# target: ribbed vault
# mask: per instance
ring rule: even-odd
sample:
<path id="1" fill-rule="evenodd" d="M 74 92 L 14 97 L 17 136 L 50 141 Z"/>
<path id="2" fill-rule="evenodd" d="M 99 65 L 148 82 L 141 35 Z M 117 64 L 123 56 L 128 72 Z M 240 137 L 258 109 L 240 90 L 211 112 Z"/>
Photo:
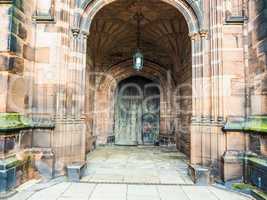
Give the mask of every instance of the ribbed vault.
<path id="1" fill-rule="evenodd" d="M 89 119 L 92 128 L 90 130 L 93 134 L 98 136 L 98 143 L 106 143 L 107 137 L 114 134 L 114 107 L 115 93 L 118 82 L 127 78 L 135 75 L 148 78 L 159 82 L 161 90 L 160 95 L 160 135 L 172 135 L 176 138 L 177 146 L 179 149 L 189 155 L 190 151 L 190 130 L 192 103 L 191 95 L 192 93 L 191 85 L 192 81 L 191 42 L 189 35 L 189 26 L 184 17 L 177 8 L 167 3 L 160 0 L 117 0 L 109 3 L 100 9 L 95 15 L 88 13 L 88 16 L 94 16 L 90 22 L 90 33 L 88 39 L 87 60 L 88 84 L 86 109 L 88 113 L 94 113 Z M 136 50 L 137 46 L 137 26 L 134 17 L 140 10 L 144 17 L 141 23 L 141 37 L 140 48 L 145 57 L 144 69 L 139 72 L 135 71 L 132 67 L 132 57 Z M 97 9 L 97 5 L 91 7 Z M 92 9 L 92 14 L 96 11 Z"/>
<path id="2" fill-rule="evenodd" d="M 141 24 L 141 48 L 146 60 L 156 63 L 168 69 L 178 71 L 179 69 L 173 66 L 182 66 L 187 62 L 191 52 L 187 24 L 183 16 L 174 7 L 159 0 L 147 0 L 143 1 L 129 0 L 118 0 L 101 9 L 94 18 L 91 27 L 89 39 L 88 41 L 92 60 L 95 66 L 99 66 L 104 70 L 118 63 L 131 58 L 136 48 L 137 39 L 136 34 L 137 30 L 136 23 L 134 16 L 141 8 L 144 18 Z"/>

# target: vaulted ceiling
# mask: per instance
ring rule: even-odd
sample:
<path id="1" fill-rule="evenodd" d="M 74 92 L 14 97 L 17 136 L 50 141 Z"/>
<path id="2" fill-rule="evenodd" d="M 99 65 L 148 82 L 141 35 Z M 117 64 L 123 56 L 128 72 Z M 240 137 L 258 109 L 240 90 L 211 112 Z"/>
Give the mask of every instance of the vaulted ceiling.
<path id="1" fill-rule="evenodd" d="M 131 58 L 137 47 L 137 24 L 134 18 L 136 13 L 141 11 L 144 17 L 141 23 L 141 38 L 140 47 L 146 59 L 161 65 L 161 66 L 173 69 L 176 66 L 184 65 L 184 63 L 188 61 L 191 50 L 190 46 L 190 42 L 188 34 L 188 28 L 183 16 L 172 6 L 158 0 L 119 0 L 102 8 L 93 19 L 88 42 L 89 52 L 94 64 L 101 67 L 106 68 L 123 61 Z"/>

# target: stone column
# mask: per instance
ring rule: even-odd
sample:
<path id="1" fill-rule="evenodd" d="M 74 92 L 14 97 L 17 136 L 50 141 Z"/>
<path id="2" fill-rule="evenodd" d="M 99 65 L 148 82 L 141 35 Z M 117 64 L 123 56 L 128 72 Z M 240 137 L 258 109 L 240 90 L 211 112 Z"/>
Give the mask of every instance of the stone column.
<path id="1" fill-rule="evenodd" d="M 86 36 L 81 32 L 76 30 L 72 30 L 72 35 L 68 36 L 70 37 L 71 44 L 69 48 L 69 55 L 70 57 L 67 64 L 64 67 L 66 71 L 66 76 L 65 89 L 64 93 L 66 100 L 66 108 L 67 108 L 65 116 L 59 120 L 56 121 L 56 127 L 53 138 L 54 142 L 53 147 L 57 156 L 59 162 L 66 164 L 73 162 L 80 162 L 85 160 L 85 146 L 86 126 L 85 121 L 82 116 L 83 112 L 84 94 L 85 77 L 86 57 Z"/>
<path id="2" fill-rule="evenodd" d="M 76 100 L 77 87 L 76 83 L 76 79 L 77 65 L 78 65 L 77 60 L 77 56 L 79 51 L 78 46 L 79 34 L 79 30 L 72 30 L 73 32 L 72 31 L 73 34 L 71 40 L 71 60 L 68 66 L 68 76 L 67 74 L 68 79 L 66 83 L 67 87 L 66 92 L 66 109 L 67 113 L 66 113 L 68 118 L 74 118 L 75 120 L 76 111 L 75 113 L 77 103 Z"/>
<path id="3" fill-rule="evenodd" d="M 197 119 L 197 102 L 196 89 L 197 85 L 196 76 L 196 62 L 197 64 L 196 57 L 196 41 L 197 33 L 193 33 L 189 35 L 191 38 L 192 57 L 192 122 L 195 122 Z"/>
<path id="4" fill-rule="evenodd" d="M 195 99 L 195 118 L 196 122 L 197 122 L 201 123 L 203 118 L 204 106 L 205 99 L 204 96 L 205 96 L 204 85 L 203 72 L 204 74 L 204 47 L 205 37 L 204 33 L 200 32 L 196 34 L 195 35 L 193 40 L 192 38 L 192 43 L 194 43 L 193 50 L 192 49 L 193 55 L 193 62 L 194 60 L 193 66 L 194 76 L 192 77 L 194 85 L 193 86 L 193 95 L 192 95 Z"/>
<path id="5" fill-rule="evenodd" d="M 211 112 L 210 107 L 211 109 L 210 100 L 210 66 L 208 62 L 208 55 L 206 55 L 207 50 L 207 46 L 208 40 L 207 41 L 208 33 L 206 30 L 202 30 L 199 32 L 200 36 L 201 49 L 200 52 L 200 65 L 201 75 L 200 80 L 201 90 L 201 106 L 200 104 L 201 110 L 201 118 L 199 130 L 201 145 L 201 164 L 204 165 L 209 165 L 210 163 L 211 142 L 210 133 L 210 126 Z"/>
<path id="6" fill-rule="evenodd" d="M 190 35 L 191 39 L 192 47 L 192 112 L 191 133 L 191 153 L 190 158 L 191 156 L 190 162 L 193 164 L 201 164 L 202 151 L 201 132 L 199 124 L 201 120 L 201 114 L 202 116 L 201 110 L 202 110 L 201 106 L 202 84 L 202 67 L 203 65 L 201 63 L 202 59 L 201 48 L 201 42 L 199 33 L 194 33 Z"/>
<path id="7" fill-rule="evenodd" d="M 201 43 L 201 56 L 202 74 L 202 113 L 202 121 L 205 122 L 209 122 L 210 120 L 211 111 L 210 108 L 210 89 L 211 91 L 210 85 L 211 87 L 210 80 L 210 67 L 208 61 L 208 57 L 206 54 L 207 49 L 207 45 L 208 39 L 207 41 L 208 33 L 206 30 L 202 30 L 200 31 Z"/>
<path id="8" fill-rule="evenodd" d="M 73 104 L 69 105 L 71 110 L 71 116 L 76 119 L 80 119 L 84 113 L 85 96 L 85 92 L 86 60 L 87 36 L 87 34 L 74 31 L 73 34 L 73 42 L 72 51 L 73 61 L 71 64 L 69 72 L 70 72 L 70 78 L 69 80 L 71 84 L 71 88 L 67 88 L 72 91 L 71 92 L 70 97 L 73 102 Z"/>
<path id="9" fill-rule="evenodd" d="M 216 7 L 216 1 L 210 1 L 210 27 L 210 51 L 211 51 L 210 55 L 211 75 L 211 110 L 212 112 L 211 117 L 213 122 L 215 122 L 217 121 L 218 111 L 218 78 L 217 73 L 218 75 L 217 68 L 217 49 L 218 51 L 217 44 L 217 32 Z"/>
<path id="10" fill-rule="evenodd" d="M 85 33 L 83 33 L 81 38 L 82 42 L 82 73 L 81 96 L 81 98 L 80 113 L 83 117 L 86 111 L 85 102 L 86 94 L 85 89 L 86 91 L 86 65 L 87 49 L 87 41 L 88 35 Z"/>
<path id="11" fill-rule="evenodd" d="M 209 151 L 210 153 L 209 134 L 208 136 L 209 130 L 203 125 L 209 120 L 210 112 L 210 101 L 206 99 L 208 99 L 210 95 L 210 75 L 209 66 L 207 62 L 207 56 L 205 55 L 208 31 L 201 31 L 198 33 L 196 33 L 191 36 L 192 44 L 192 91 L 193 89 L 192 98 L 192 113 L 191 136 L 191 164 L 206 164 L 206 158 L 210 156 Z"/>
<path id="12" fill-rule="evenodd" d="M 222 17 L 222 0 L 215 0 L 209 2 L 209 8 L 210 12 L 209 16 L 210 36 L 210 67 L 211 71 L 210 75 L 211 79 L 211 109 L 211 120 L 210 127 L 209 140 L 204 145 L 209 147 L 209 161 L 211 165 L 215 168 L 219 169 L 221 161 L 221 157 L 223 154 L 225 147 L 225 136 L 222 131 L 222 129 L 224 118 L 224 100 L 225 86 L 226 86 L 223 82 L 223 77 L 222 75 L 225 69 L 223 68 L 222 55 L 223 57 L 222 50 L 223 46 L 222 44 L 223 30 L 223 26 L 224 20 Z"/>

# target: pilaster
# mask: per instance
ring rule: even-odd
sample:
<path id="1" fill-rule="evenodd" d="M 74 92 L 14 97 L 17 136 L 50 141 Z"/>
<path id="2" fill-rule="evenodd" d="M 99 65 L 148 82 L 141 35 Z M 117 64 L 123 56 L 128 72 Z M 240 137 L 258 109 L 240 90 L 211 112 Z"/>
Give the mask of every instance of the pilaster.
<path id="1" fill-rule="evenodd" d="M 208 31 L 206 30 L 202 30 L 198 33 L 200 34 L 201 42 L 201 55 L 202 75 L 202 100 L 201 104 L 202 110 L 201 109 L 202 116 L 201 114 L 202 120 L 202 122 L 209 123 L 211 119 L 211 103 L 210 99 L 211 93 L 210 72 L 210 67 L 208 59 L 209 59 L 208 54 Z"/>
<path id="2" fill-rule="evenodd" d="M 85 96 L 86 68 L 86 58 L 87 38 L 87 34 L 75 30 L 72 31 L 73 34 L 71 39 L 72 41 L 71 49 L 72 55 L 72 61 L 69 66 L 68 71 L 69 76 L 67 86 L 67 110 L 70 111 L 68 114 L 71 118 L 80 119 L 84 113 Z"/>

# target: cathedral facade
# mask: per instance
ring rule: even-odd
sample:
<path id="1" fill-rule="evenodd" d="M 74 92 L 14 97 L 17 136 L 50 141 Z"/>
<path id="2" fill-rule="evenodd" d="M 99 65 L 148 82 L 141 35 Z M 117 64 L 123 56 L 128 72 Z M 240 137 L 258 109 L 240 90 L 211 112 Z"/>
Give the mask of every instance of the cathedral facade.
<path id="1" fill-rule="evenodd" d="M 222 159 L 230 151 L 244 152 L 253 149 L 255 140 L 259 147 L 255 151 L 266 156 L 267 152 L 266 136 L 267 94 L 267 23 L 266 13 L 267 0 L 45 0 L 0 0 L 0 115 L 1 145 L 14 140 L 15 155 L 22 150 L 29 149 L 40 152 L 49 151 L 55 159 L 53 164 L 60 172 L 68 163 L 84 161 L 87 153 L 97 146 L 112 143 L 120 145 L 156 145 L 175 144 L 177 149 L 185 154 L 191 163 L 211 167 L 216 175 L 220 175 L 223 168 Z M 137 71 L 133 66 L 133 56 L 137 50 L 141 51 L 144 67 Z M 1 158 L 6 160 L 8 151 L 14 149 L 9 145 L 3 145 Z"/>

